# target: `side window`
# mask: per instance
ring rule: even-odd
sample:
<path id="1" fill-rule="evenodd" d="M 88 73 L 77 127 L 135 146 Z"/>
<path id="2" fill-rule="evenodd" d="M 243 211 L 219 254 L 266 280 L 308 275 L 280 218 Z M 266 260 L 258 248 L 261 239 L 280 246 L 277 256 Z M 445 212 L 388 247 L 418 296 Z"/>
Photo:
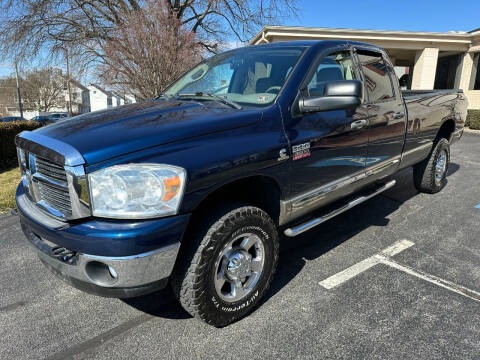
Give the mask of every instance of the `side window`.
<path id="1" fill-rule="evenodd" d="M 349 80 L 355 79 L 355 75 L 353 67 L 353 63 L 350 51 L 343 51 L 335 52 L 323 58 L 321 62 L 318 66 L 308 86 L 308 91 L 310 96 L 323 96 L 325 83 L 330 81 Z"/>
<path id="2" fill-rule="evenodd" d="M 385 63 L 380 53 L 359 50 L 357 54 L 359 59 L 362 70 L 365 77 L 366 86 L 370 103 L 390 100 L 394 98 L 394 94 L 392 84 L 387 65 Z"/>

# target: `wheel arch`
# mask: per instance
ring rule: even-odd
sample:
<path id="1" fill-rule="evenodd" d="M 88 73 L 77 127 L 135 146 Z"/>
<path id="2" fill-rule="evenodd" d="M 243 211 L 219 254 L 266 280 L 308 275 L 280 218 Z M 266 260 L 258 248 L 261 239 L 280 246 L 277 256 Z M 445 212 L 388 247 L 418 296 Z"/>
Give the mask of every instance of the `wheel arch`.
<path id="1" fill-rule="evenodd" d="M 452 118 L 446 118 L 442 123 L 437 133 L 436 139 L 437 141 L 442 138 L 445 138 L 450 142 L 456 126 L 455 124 L 455 120 Z"/>
<path id="2" fill-rule="evenodd" d="M 267 212 L 277 224 L 280 214 L 280 202 L 283 198 L 284 194 L 280 185 L 276 179 L 270 176 L 262 175 L 253 175 L 240 178 L 227 182 L 216 188 L 202 199 L 193 211 L 192 217 L 198 217 L 204 212 L 218 207 L 222 203 L 233 202 L 244 203 L 258 207 Z"/>

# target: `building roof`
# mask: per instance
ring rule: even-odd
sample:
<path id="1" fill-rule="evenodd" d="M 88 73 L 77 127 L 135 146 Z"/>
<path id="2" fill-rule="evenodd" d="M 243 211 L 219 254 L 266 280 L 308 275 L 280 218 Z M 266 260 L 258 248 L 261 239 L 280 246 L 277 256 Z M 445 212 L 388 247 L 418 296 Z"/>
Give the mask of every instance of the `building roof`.
<path id="1" fill-rule="evenodd" d="M 250 44 L 256 44 L 268 42 L 272 39 L 275 41 L 288 41 L 296 39 L 314 39 L 318 40 L 325 39 L 351 40 L 355 41 L 380 43 L 385 42 L 391 43 L 414 44 L 419 47 L 440 47 L 446 50 L 453 50 L 464 51 L 474 44 L 476 40 L 478 29 L 470 32 L 421 32 L 407 31 L 385 30 L 352 29 L 342 28 L 324 28 L 288 26 L 266 26 L 251 40 Z"/>
<path id="2" fill-rule="evenodd" d="M 98 85 L 93 83 L 90 83 L 86 86 L 92 86 L 94 87 L 105 94 L 109 96 L 112 96 L 112 92 L 109 91 Z"/>
<path id="3" fill-rule="evenodd" d="M 114 90 L 111 91 L 112 95 L 113 95 L 124 100 L 125 100 L 125 97 L 118 92 Z"/>
<path id="4" fill-rule="evenodd" d="M 86 87 L 80 83 L 80 82 L 75 79 L 71 77 L 70 78 L 70 83 L 74 85 L 78 88 L 82 90 L 83 91 L 88 91 L 87 87 Z M 68 81 L 68 77 L 66 75 L 62 75 L 64 79 Z"/>

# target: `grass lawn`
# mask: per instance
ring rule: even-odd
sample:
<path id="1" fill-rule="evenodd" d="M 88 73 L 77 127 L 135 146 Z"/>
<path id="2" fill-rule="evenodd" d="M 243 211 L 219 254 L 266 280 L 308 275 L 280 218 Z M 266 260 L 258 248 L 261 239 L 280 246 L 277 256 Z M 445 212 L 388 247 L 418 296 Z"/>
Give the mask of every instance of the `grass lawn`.
<path id="1" fill-rule="evenodd" d="M 20 172 L 18 167 L 13 169 L 7 170 L 0 170 L 0 213 L 16 207 L 15 202 L 15 191 L 17 186 L 20 181 Z"/>

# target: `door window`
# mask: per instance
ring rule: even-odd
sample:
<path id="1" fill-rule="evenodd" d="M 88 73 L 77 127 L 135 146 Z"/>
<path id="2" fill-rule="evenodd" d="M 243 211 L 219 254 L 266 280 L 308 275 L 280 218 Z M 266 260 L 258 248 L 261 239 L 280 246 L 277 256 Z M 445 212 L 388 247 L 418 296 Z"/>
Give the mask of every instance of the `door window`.
<path id="1" fill-rule="evenodd" d="M 343 51 L 335 52 L 329 55 L 325 56 L 317 68 L 308 86 L 308 91 L 310 96 L 323 96 L 325 85 L 328 82 L 332 81 L 351 80 L 355 79 L 355 75 L 353 67 L 353 63 L 350 51 L 344 50 Z"/>
<path id="2" fill-rule="evenodd" d="M 358 51 L 358 57 L 365 79 L 366 87 L 369 98 L 369 102 L 373 103 L 382 101 L 386 101 L 394 99 L 394 94 L 391 79 L 389 73 L 388 67 L 385 63 L 381 54 L 379 53 L 368 51 Z"/>

